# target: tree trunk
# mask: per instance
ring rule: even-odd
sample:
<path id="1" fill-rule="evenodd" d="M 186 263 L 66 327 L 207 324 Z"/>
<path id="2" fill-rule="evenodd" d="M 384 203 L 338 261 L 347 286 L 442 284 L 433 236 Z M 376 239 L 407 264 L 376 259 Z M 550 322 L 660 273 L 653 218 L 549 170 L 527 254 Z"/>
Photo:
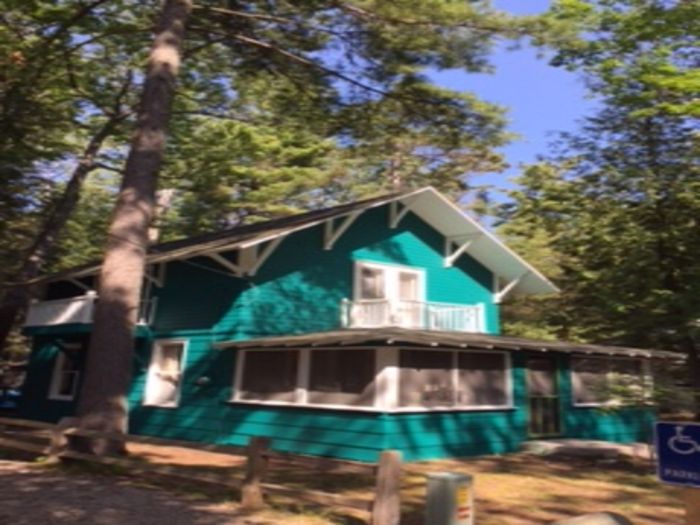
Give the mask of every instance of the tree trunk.
<path id="1" fill-rule="evenodd" d="M 87 356 L 84 382 L 80 394 L 77 412 L 83 428 L 113 433 L 126 433 L 128 417 L 126 396 L 130 385 L 134 344 L 133 334 L 136 323 L 148 241 L 148 231 L 154 212 L 154 200 L 158 173 L 164 152 L 167 126 L 170 116 L 186 25 L 192 6 L 191 0 L 165 0 L 153 46 L 150 53 L 139 109 L 136 128 L 126 165 L 122 184 L 108 231 L 108 238 L 101 273 L 93 329 Z M 94 454 L 105 454 L 115 451 L 114 443 L 99 441 L 91 444 L 90 449 Z"/>
<path id="2" fill-rule="evenodd" d="M 693 400 L 693 408 L 696 421 L 700 422 L 700 356 L 698 353 L 698 346 L 692 337 L 693 336 L 688 336 L 684 345 L 687 356 L 687 363 L 688 383 L 691 389 Z"/>
<path id="3" fill-rule="evenodd" d="M 113 132 L 116 124 L 126 116 L 119 114 L 112 116 L 96 133 L 85 148 L 60 199 L 44 222 L 42 228 L 26 254 L 25 259 L 15 278 L 18 285 L 7 291 L 0 306 L 0 349 L 4 349 L 8 336 L 16 323 L 27 308 L 32 294 L 31 286 L 25 283 L 39 276 L 56 244 L 59 237 L 78 204 L 83 184 L 88 174 L 96 168 L 95 159 L 105 141 Z"/>

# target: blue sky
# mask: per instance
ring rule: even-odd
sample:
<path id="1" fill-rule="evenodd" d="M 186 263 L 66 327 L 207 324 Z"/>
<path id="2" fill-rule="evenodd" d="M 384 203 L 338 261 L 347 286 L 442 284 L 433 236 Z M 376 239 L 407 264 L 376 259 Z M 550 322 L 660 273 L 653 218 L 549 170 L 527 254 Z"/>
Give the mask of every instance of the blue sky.
<path id="1" fill-rule="evenodd" d="M 556 132 L 576 129 L 576 120 L 593 110 L 593 101 L 586 98 L 583 82 L 577 74 L 549 66 L 545 58 L 538 58 L 536 50 L 526 46 L 519 50 L 508 51 L 505 44 L 498 47 L 492 58 L 496 73 L 475 75 L 453 70 L 434 73 L 430 75 L 437 83 L 451 89 L 475 92 L 481 99 L 508 107 L 509 129 L 521 136 L 503 149 L 507 162 L 512 166 L 505 173 L 479 176 L 472 181 L 476 184 L 491 184 L 498 188 L 514 187 L 507 180 L 519 173 L 518 164 L 532 162 L 540 155 L 548 153 L 550 142 L 556 137 Z M 547 9 L 550 0 L 493 0 L 494 7 L 515 14 L 535 14 Z"/>

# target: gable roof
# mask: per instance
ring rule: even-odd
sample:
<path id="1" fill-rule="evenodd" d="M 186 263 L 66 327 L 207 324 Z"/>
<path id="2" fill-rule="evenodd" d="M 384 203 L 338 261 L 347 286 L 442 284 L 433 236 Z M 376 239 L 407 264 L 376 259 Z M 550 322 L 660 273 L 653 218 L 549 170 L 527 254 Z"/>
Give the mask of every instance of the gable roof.
<path id="1" fill-rule="evenodd" d="M 213 344 L 219 349 L 278 348 L 317 348 L 386 345 L 406 347 L 438 347 L 459 348 L 549 352 L 560 352 L 572 354 L 601 355 L 666 359 L 678 361 L 685 359 L 684 354 L 667 351 L 615 346 L 537 340 L 507 336 L 463 332 L 423 330 L 392 327 L 389 328 L 345 329 L 297 335 L 268 337 L 246 340 L 225 341 Z"/>
<path id="2" fill-rule="evenodd" d="M 432 187 L 427 187 L 418 190 L 387 195 L 268 221 L 235 227 L 225 230 L 159 244 L 151 247 L 147 255 L 147 262 L 151 264 L 246 248 L 264 243 L 297 231 L 320 225 L 328 221 L 391 204 L 394 217 L 400 219 L 404 214 L 410 211 L 451 241 L 446 243 L 453 254 L 467 253 L 495 274 L 512 293 L 529 295 L 553 293 L 559 290 L 550 281 L 487 230 Z M 90 275 L 99 272 L 100 262 L 95 262 L 44 277 L 38 281 L 47 282 Z"/>

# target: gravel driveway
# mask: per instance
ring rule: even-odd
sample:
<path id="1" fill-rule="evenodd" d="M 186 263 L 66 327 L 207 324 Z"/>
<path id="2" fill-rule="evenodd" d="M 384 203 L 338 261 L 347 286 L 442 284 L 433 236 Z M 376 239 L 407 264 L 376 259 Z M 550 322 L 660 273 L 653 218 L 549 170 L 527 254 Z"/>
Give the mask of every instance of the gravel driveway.
<path id="1" fill-rule="evenodd" d="M 179 525 L 270 525 L 277 523 L 299 523 L 294 519 L 267 517 L 264 519 L 240 514 L 235 505 L 192 500 L 176 493 L 154 488 L 138 486 L 132 481 L 118 477 L 81 473 L 69 473 L 16 461 L 0 461 L 0 524 L 17 525 L 55 524 L 134 525 L 156 524 Z"/>

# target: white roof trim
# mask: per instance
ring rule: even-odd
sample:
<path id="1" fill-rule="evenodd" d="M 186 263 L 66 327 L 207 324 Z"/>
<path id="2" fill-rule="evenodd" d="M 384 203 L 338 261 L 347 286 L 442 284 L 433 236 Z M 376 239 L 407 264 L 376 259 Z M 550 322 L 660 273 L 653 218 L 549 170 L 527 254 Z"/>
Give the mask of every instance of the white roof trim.
<path id="1" fill-rule="evenodd" d="M 244 249 L 283 237 L 293 233 L 320 225 L 328 221 L 400 201 L 422 220 L 448 239 L 474 239 L 464 252 L 473 258 L 500 278 L 510 282 L 521 278 L 508 292 L 515 294 L 528 295 L 549 294 L 559 292 L 558 288 L 538 271 L 504 244 L 489 231 L 434 188 L 426 187 L 414 191 L 371 202 L 364 207 L 350 210 L 346 212 L 293 226 L 270 230 L 235 241 L 224 238 L 163 253 L 152 253 L 147 256 L 147 263 L 157 263 L 206 255 L 236 249 Z M 100 270 L 98 265 L 58 277 L 56 279 L 64 279 L 95 274 Z"/>

